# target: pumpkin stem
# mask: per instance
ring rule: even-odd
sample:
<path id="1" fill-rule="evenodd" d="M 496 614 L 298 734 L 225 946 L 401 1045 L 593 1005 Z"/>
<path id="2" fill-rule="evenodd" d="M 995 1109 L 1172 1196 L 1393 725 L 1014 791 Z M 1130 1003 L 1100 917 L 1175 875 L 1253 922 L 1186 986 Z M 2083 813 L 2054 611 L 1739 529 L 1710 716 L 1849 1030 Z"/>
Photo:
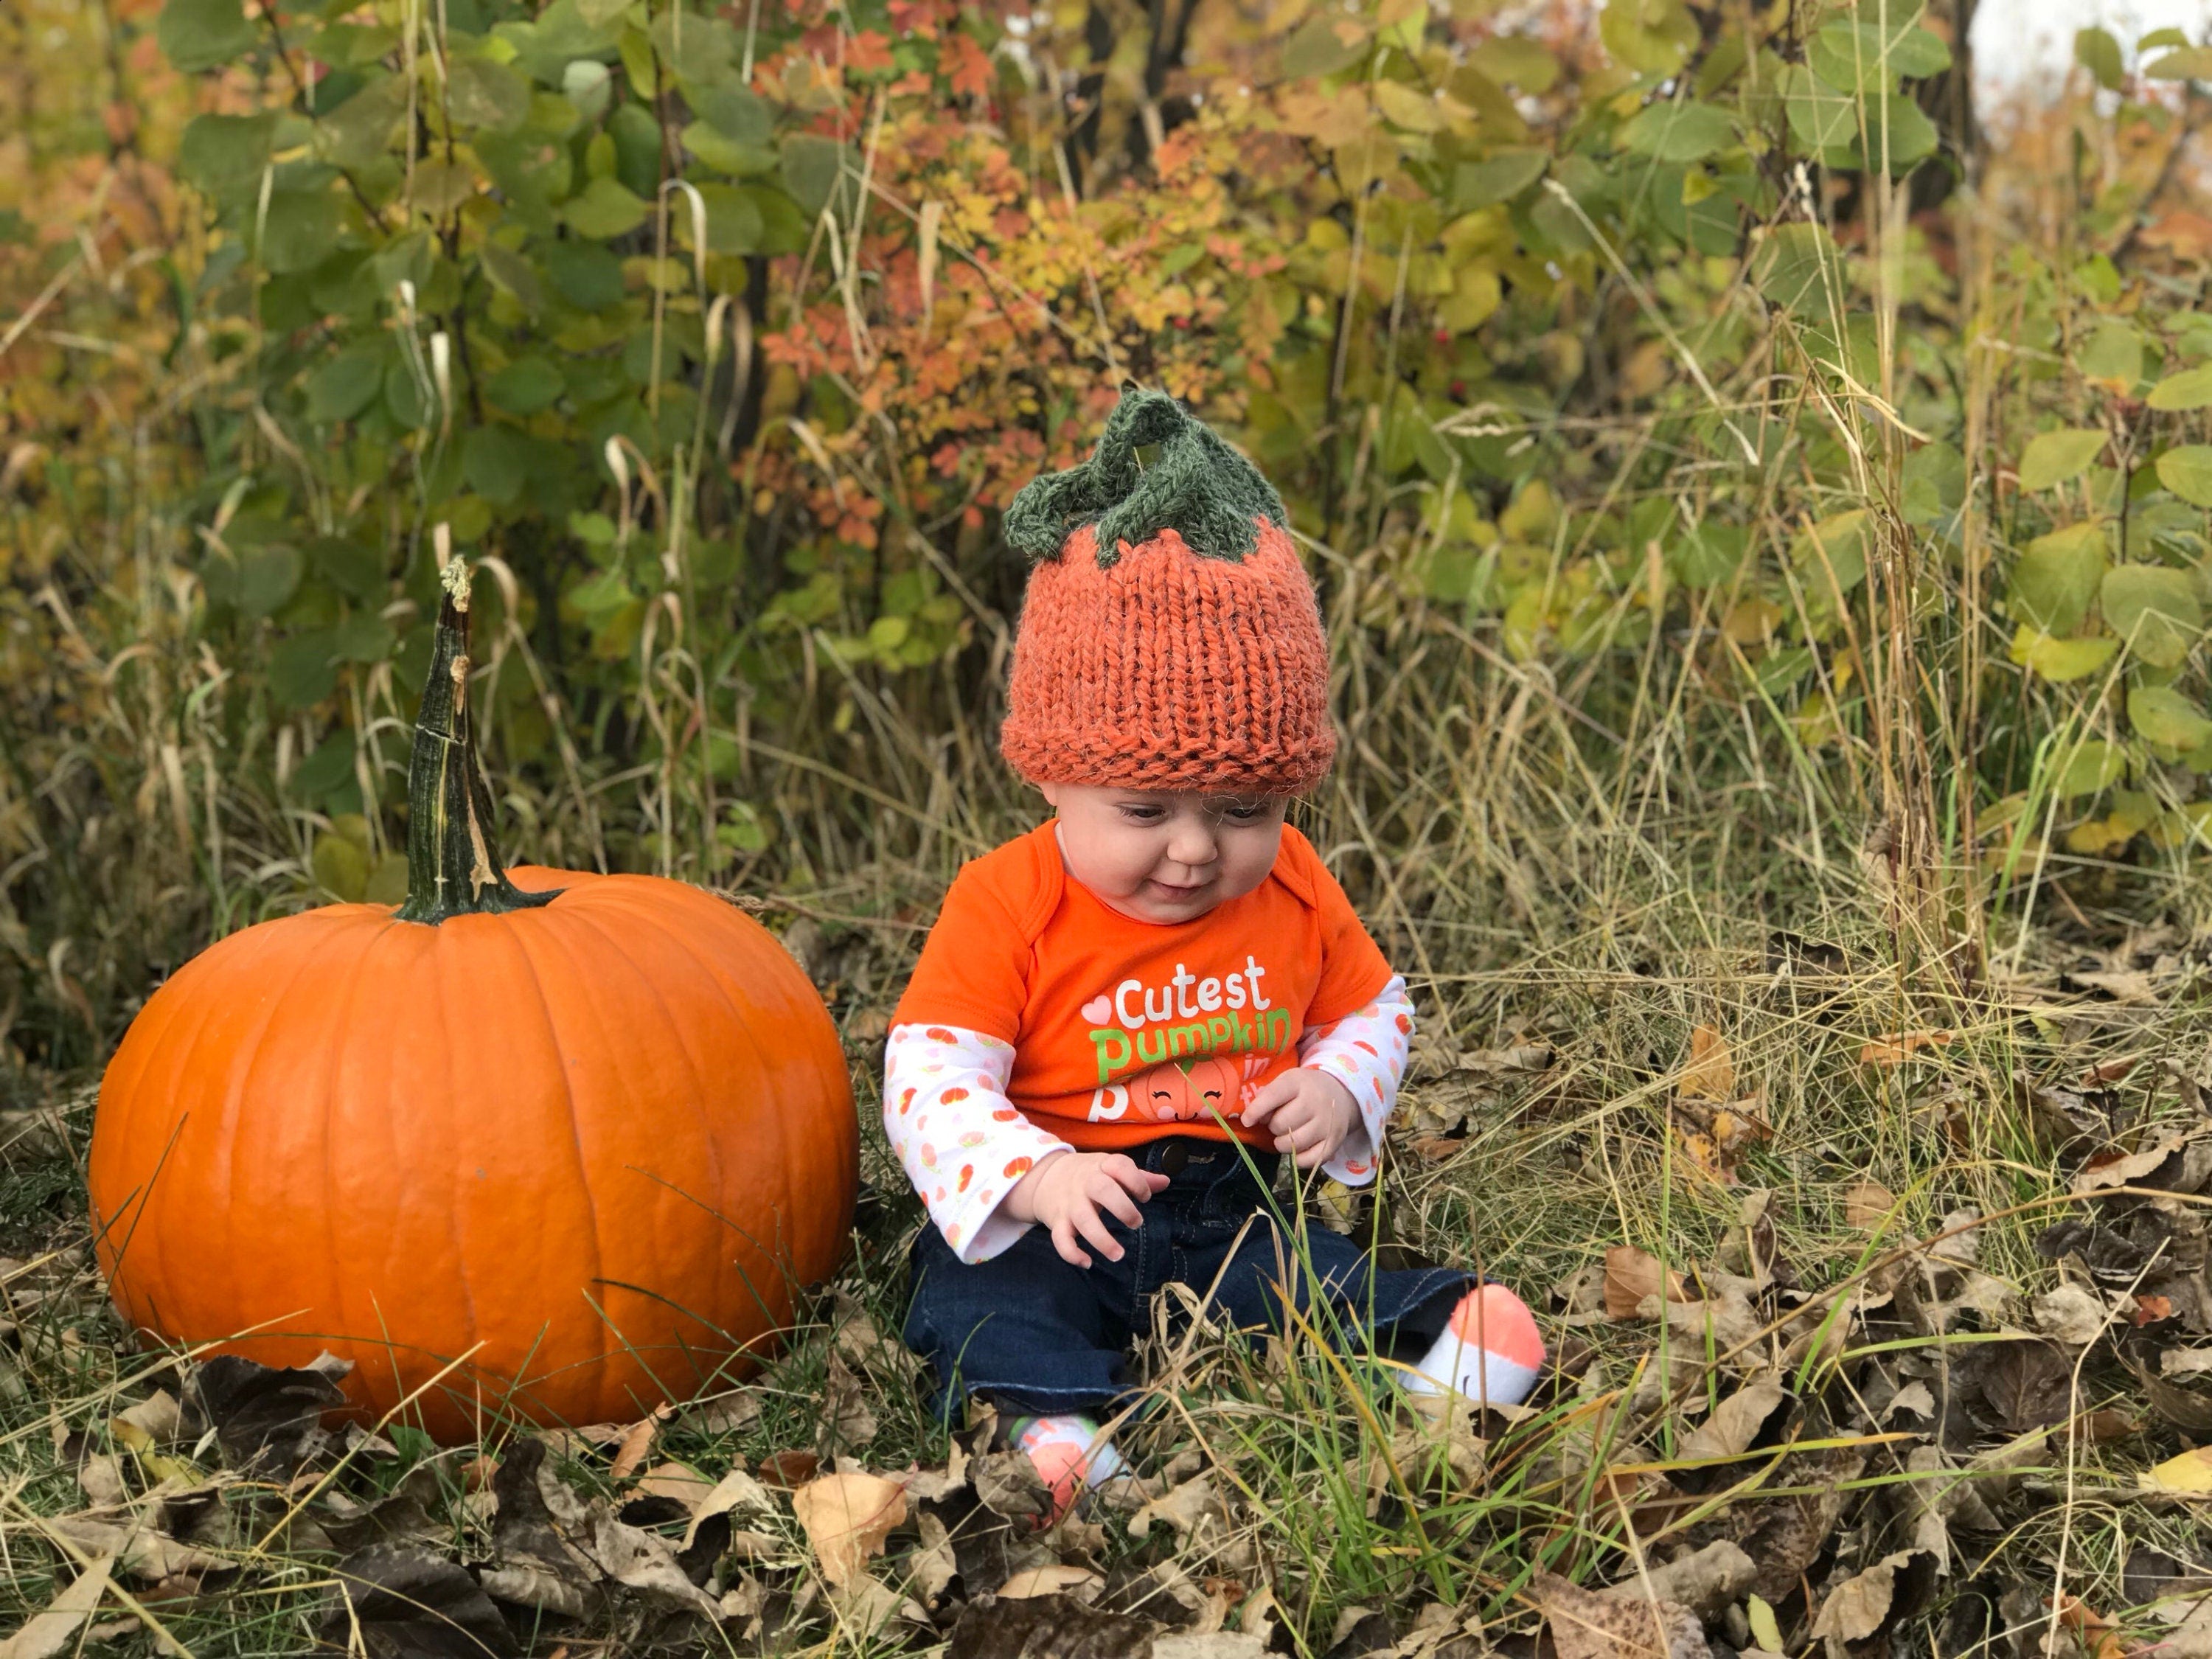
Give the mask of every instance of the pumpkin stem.
<path id="1" fill-rule="evenodd" d="M 1255 550 L 1260 521 L 1288 526 L 1280 497 L 1251 463 L 1170 395 L 1127 385 L 1091 458 L 1064 471 L 1041 475 L 1018 492 L 1001 523 L 1007 544 L 1033 563 L 1060 558 L 1068 538 L 1083 524 L 1096 525 L 1095 561 L 1102 570 L 1118 562 L 1121 544 L 1140 544 L 1172 527 L 1195 555 L 1239 562 Z M 1157 451 L 1149 466 L 1140 463 L 1137 452 L 1143 447 Z"/>
<path id="2" fill-rule="evenodd" d="M 396 919 L 433 925 L 465 913 L 495 914 L 546 904 L 558 891 L 526 892 L 510 884 L 501 861 L 493 823 L 492 803 L 477 755 L 467 707 L 469 580 L 465 562 L 457 556 L 441 572 L 444 592 L 434 633 L 433 655 L 414 735 L 410 771 L 407 897 Z"/>

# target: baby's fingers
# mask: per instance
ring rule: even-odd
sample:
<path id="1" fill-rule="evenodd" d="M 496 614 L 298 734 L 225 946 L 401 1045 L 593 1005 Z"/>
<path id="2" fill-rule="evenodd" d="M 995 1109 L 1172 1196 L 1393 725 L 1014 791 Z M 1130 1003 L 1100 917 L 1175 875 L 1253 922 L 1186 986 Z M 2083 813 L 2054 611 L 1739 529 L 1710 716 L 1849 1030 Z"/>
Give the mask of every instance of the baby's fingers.
<path id="1" fill-rule="evenodd" d="M 1057 1252 L 1064 1261 L 1080 1268 L 1090 1268 L 1093 1261 L 1075 1242 L 1072 1218 L 1064 1217 L 1051 1225 L 1050 1237 Z"/>
<path id="2" fill-rule="evenodd" d="M 1123 1257 L 1124 1250 L 1108 1229 L 1096 1206 L 1086 1198 L 1071 1218 L 1077 1231 L 1109 1261 L 1118 1261 Z"/>
<path id="3" fill-rule="evenodd" d="M 1294 1074 L 1286 1073 L 1264 1085 L 1251 1102 L 1243 1109 L 1242 1123 L 1249 1127 L 1261 1127 L 1277 1109 L 1297 1098 L 1299 1086 Z"/>
<path id="4" fill-rule="evenodd" d="M 1109 1157 L 1100 1166 L 1100 1170 L 1140 1204 L 1170 1185 L 1170 1178 L 1164 1175 L 1144 1170 L 1125 1154 Z M 1139 1218 L 1132 1212 L 1123 1217 L 1133 1226 L 1138 1224 Z"/>
<path id="5" fill-rule="evenodd" d="M 1329 1127 L 1323 1116 L 1307 1102 L 1301 1102 L 1296 1112 L 1286 1111 L 1277 1119 L 1275 1143 L 1278 1152 L 1296 1155 L 1300 1167 L 1312 1167 L 1305 1161 L 1306 1154 L 1318 1146 L 1325 1146 L 1330 1139 Z"/>
<path id="6" fill-rule="evenodd" d="M 1094 1189 L 1085 1194 L 1097 1208 L 1108 1211 L 1133 1230 L 1142 1225 L 1142 1219 L 1131 1194 L 1114 1180 L 1109 1170 L 1109 1178 L 1097 1182 Z M 1109 1255 L 1109 1259 L 1120 1259 L 1118 1249 Z M 1139 1198 L 1150 1195 L 1147 1190 Z"/>

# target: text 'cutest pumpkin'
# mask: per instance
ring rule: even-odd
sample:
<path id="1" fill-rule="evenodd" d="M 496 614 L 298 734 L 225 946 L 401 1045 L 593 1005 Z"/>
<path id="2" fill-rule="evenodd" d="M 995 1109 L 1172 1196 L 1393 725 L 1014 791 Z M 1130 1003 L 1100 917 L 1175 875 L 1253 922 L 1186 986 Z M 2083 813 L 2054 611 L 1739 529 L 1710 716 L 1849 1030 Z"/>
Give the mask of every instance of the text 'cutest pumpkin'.
<path id="1" fill-rule="evenodd" d="M 857 1182 L 857 1126 L 840 1042 L 814 988 L 772 934 L 720 898 L 671 879 L 501 866 L 466 712 L 466 577 L 454 563 L 412 753 L 406 905 L 337 904 L 243 930 L 210 947 L 157 989 L 127 1033 L 101 1083 L 88 1179 L 100 1261 L 125 1319 L 171 1343 L 215 1344 L 271 1364 L 303 1364 L 325 1350 L 354 1363 L 345 1385 L 356 1404 L 457 1439 L 499 1415 L 539 1422 L 626 1420 L 720 1383 L 791 1322 L 795 1288 L 827 1276 L 845 1247 Z"/>

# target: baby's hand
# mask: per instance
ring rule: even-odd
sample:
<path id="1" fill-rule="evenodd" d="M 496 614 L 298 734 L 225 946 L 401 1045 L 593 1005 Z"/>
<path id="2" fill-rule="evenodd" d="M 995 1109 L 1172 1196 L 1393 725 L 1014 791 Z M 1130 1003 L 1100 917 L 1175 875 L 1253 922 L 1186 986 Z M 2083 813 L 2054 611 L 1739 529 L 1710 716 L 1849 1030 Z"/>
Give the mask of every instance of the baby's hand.
<path id="1" fill-rule="evenodd" d="M 1306 1066 L 1285 1071 L 1262 1087 L 1242 1114 L 1242 1123 L 1248 1127 L 1273 1127 L 1276 1150 L 1293 1155 L 1297 1168 L 1310 1170 L 1328 1162 L 1361 1121 L 1357 1105 L 1344 1084 L 1322 1072 Z"/>
<path id="2" fill-rule="evenodd" d="M 1102 1212 L 1109 1212 L 1133 1229 L 1142 1223 L 1137 1206 L 1170 1184 L 1167 1175 L 1146 1172 L 1126 1155 L 1055 1152 L 1022 1177 L 1000 1206 L 1010 1219 L 1045 1225 L 1061 1259 L 1079 1267 L 1091 1267 L 1093 1260 L 1077 1242 L 1078 1233 L 1111 1261 L 1121 1261 L 1125 1252 L 1106 1226 Z"/>

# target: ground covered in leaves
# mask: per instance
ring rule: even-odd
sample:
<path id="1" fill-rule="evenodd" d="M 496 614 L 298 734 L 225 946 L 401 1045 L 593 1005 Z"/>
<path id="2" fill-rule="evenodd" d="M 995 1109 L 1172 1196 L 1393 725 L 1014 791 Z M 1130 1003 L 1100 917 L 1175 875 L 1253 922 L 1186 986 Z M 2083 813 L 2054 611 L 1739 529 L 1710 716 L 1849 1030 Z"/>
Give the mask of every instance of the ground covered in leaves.
<path id="1" fill-rule="evenodd" d="M 1514 964 L 1428 980 L 1421 1043 L 1380 1196 L 1282 1188 L 1312 1224 L 1358 1231 L 1379 1251 L 1468 1261 L 1521 1286 L 1543 1317 L 1557 1364 L 1528 1407 L 1506 1413 L 1417 1411 L 1380 1370 L 1301 1329 L 1256 1346 L 1165 1304 L 1143 1353 L 1151 1408 L 1119 1437 L 1139 1475 L 1048 1530 L 1037 1483 L 981 1414 L 948 1436 L 922 1416 L 914 1363 L 896 1342 L 905 1247 L 921 1216 L 876 1139 L 852 1260 L 779 1363 L 714 1398 L 635 1422 L 513 1431 L 444 1449 L 402 1423 L 341 1424 L 331 1376 L 137 1351 L 125 1339 L 89 1267 L 76 1182 L 92 1102 L 81 1081 L 26 1079 L 0 1139 L 0 1659 L 113 1655 L 950 1654 L 962 1659 L 1519 1655 L 1598 1659 L 1906 1655 L 2212 1656 L 2212 1551 L 2197 1517 L 2212 1487 L 2212 1295 L 2204 1213 L 2212 1180 L 2212 1027 L 2196 1009 L 2211 940 L 2164 897 L 2110 886 L 1940 998 L 1899 991 L 1878 900 L 1802 899 L 1786 932 L 1676 890 L 1620 927 L 1537 926 Z M 773 914 L 846 1029 L 861 1094 L 927 899 L 856 889 Z M 1437 923 L 1431 959 L 1480 959 Z"/>

